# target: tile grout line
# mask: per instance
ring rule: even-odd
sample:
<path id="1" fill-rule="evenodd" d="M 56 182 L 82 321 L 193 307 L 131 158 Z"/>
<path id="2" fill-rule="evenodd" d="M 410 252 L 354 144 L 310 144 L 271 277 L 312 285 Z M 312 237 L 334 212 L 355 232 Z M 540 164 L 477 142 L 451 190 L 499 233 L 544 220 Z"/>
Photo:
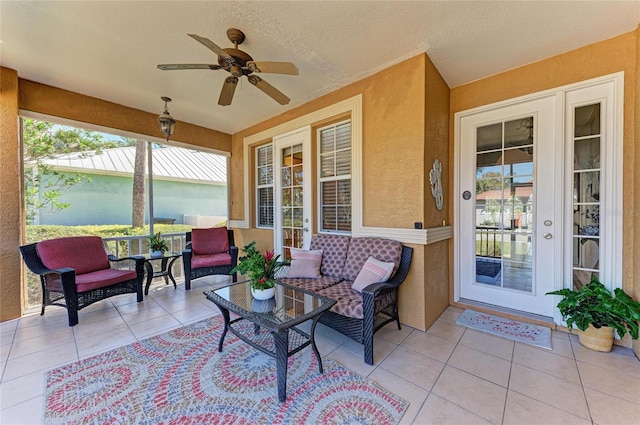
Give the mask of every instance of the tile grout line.
<path id="1" fill-rule="evenodd" d="M 511 378 L 514 362 L 516 346 L 515 341 L 514 342 L 512 349 L 510 364 L 509 368 L 509 372 L 507 381 L 507 385 L 505 397 L 505 402 L 504 404 L 502 417 L 501 424 L 504 424 L 507 406 L 507 402 L 509 398 L 509 394 L 511 381 Z"/>
<path id="2" fill-rule="evenodd" d="M 591 412 L 591 408 L 589 404 L 589 401 L 586 394 L 585 387 L 584 383 L 582 379 L 582 375 L 578 366 L 578 360 L 574 348 L 574 342 L 570 337 L 569 340 L 575 362 L 579 380 L 585 402 L 589 416 L 589 419 L 593 425 L 594 422 L 593 417 Z"/>

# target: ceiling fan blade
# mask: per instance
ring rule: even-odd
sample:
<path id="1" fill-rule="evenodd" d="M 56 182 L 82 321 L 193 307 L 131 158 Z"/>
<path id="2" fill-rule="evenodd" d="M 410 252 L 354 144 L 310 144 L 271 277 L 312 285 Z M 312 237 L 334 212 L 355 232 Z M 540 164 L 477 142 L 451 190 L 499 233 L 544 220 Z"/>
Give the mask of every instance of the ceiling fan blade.
<path id="1" fill-rule="evenodd" d="M 285 95 L 273 86 L 260 78 L 254 75 L 249 75 L 248 78 L 250 83 L 254 85 L 265 93 L 271 97 L 281 105 L 285 105 L 289 103 L 290 99 Z"/>
<path id="2" fill-rule="evenodd" d="M 209 64 L 161 64 L 156 67 L 162 70 L 177 70 L 200 69 L 204 69 L 217 70 L 223 68 L 219 65 Z"/>
<path id="3" fill-rule="evenodd" d="M 258 61 L 251 61 L 247 62 L 247 66 L 254 72 L 267 73 L 271 73 L 293 75 L 299 75 L 298 69 L 293 63 L 289 62 Z"/>
<path id="4" fill-rule="evenodd" d="M 218 104 L 222 106 L 227 106 L 231 104 L 234 94 L 238 82 L 238 78 L 231 76 L 226 78 L 220 94 Z"/>
<path id="5" fill-rule="evenodd" d="M 229 59 L 234 59 L 220 47 L 207 38 L 199 36 L 195 34 L 187 34 L 191 37 L 202 44 L 209 49 L 221 57 Z"/>

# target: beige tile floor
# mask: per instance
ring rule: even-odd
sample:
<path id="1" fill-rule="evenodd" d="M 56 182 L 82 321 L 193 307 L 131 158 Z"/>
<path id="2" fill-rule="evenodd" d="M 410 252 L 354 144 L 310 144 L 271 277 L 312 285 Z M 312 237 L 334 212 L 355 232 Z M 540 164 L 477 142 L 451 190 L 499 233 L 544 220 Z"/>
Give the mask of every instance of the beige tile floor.
<path id="1" fill-rule="evenodd" d="M 334 359 L 355 372 L 376 382 L 409 402 L 409 407 L 402 420 L 402 424 L 640 424 L 640 362 L 629 349 L 615 347 L 612 353 L 602 354 L 583 348 L 574 336 L 558 332 L 553 333 L 553 351 L 536 348 L 458 326 L 455 321 L 461 310 L 450 306 L 428 331 L 424 332 L 404 326 L 400 332 L 393 324 L 386 327 L 375 336 L 375 366 L 368 366 L 362 360 L 362 347 L 338 333 L 321 325 L 317 329 L 317 342 L 322 355 Z M 202 291 L 225 284 L 224 278 L 208 277 L 196 281 L 190 292 L 155 282 L 144 302 L 138 304 L 132 295 L 115 297 L 82 310 L 79 325 L 68 328 L 65 309 L 49 308 L 45 316 L 35 314 L 0 324 L 0 424 L 36 424 L 42 421 L 44 371 L 54 367 L 142 339 L 219 313 L 216 307 L 202 295 Z"/>

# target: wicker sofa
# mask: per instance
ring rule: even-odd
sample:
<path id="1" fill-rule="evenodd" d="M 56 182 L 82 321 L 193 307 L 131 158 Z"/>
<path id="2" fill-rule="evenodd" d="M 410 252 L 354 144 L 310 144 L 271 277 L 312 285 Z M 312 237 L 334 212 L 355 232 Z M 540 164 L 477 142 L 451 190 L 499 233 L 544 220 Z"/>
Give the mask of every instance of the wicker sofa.
<path id="1" fill-rule="evenodd" d="M 319 321 L 351 338 L 364 346 L 364 360 L 366 364 L 373 365 L 373 335 L 386 324 L 396 321 L 399 330 L 400 324 L 398 313 L 398 292 L 400 284 L 405 280 L 410 267 L 413 249 L 393 240 L 367 237 L 357 238 L 341 235 L 313 235 L 310 250 L 323 250 L 319 277 L 296 277 L 289 272 L 286 277 L 278 278 L 281 282 L 299 287 L 334 299 L 338 302 L 328 311 L 323 314 Z M 389 279 L 383 283 L 371 283 L 360 291 L 351 288 L 370 256 L 380 261 L 394 263 L 393 271 Z"/>

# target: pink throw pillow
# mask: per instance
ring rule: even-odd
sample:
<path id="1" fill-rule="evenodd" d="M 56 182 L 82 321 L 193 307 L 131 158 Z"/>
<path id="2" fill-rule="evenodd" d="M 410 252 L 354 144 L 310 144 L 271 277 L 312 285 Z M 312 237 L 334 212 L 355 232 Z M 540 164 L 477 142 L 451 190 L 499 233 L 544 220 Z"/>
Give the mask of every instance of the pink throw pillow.
<path id="1" fill-rule="evenodd" d="M 321 277 L 320 268 L 322 260 L 323 250 L 307 250 L 292 248 L 290 248 L 291 258 L 291 264 L 287 273 L 287 278 L 317 278 Z"/>
<path id="2" fill-rule="evenodd" d="M 369 285 L 375 283 L 386 282 L 390 277 L 394 267 L 394 262 L 383 262 L 378 260 L 371 256 L 370 256 L 359 273 L 351 288 L 359 292 Z"/>
<path id="3" fill-rule="evenodd" d="M 192 248 L 194 253 L 202 255 L 207 254 L 215 254 L 229 252 L 229 244 L 227 228 L 225 227 L 217 227 L 215 228 L 195 228 L 191 230 L 192 236 Z"/>

